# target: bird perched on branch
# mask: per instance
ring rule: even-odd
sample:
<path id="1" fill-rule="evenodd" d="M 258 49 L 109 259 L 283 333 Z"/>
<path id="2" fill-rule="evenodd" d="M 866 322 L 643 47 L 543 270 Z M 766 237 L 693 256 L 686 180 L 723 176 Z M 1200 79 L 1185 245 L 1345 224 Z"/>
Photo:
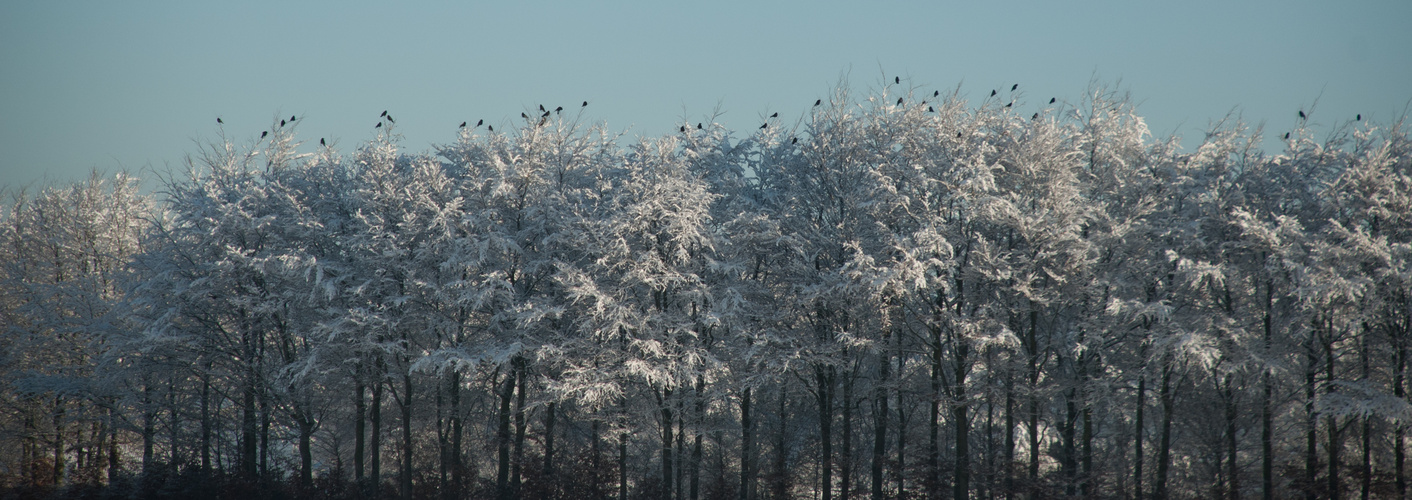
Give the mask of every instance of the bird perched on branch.
<path id="1" fill-rule="evenodd" d="M 546 111 L 543 105 L 541 103 L 539 106 L 539 110 L 542 111 Z"/>
<path id="2" fill-rule="evenodd" d="M 588 101 L 584 100 L 581 106 L 582 107 L 586 107 L 588 105 Z"/>
<path id="3" fill-rule="evenodd" d="M 817 99 L 814 105 L 816 107 L 821 105 L 822 101 L 821 99 Z"/>
<path id="4" fill-rule="evenodd" d="M 791 144 L 797 144 L 797 137 L 795 138 L 791 138 Z"/>
<path id="5" fill-rule="evenodd" d="M 935 91 L 934 92 L 933 97 L 938 97 L 939 95 L 939 90 Z"/>
<path id="6" fill-rule="evenodd" d="M 219 124 L 223 124 L 223 120 L 219 117 L 217 119 L 217 123 Z"/>
<path id="7" fill-rule="evenodd" d="M 762 124 L 759 128 L 762 130 L 767 128 L 768 124 L 769 123 L 764 123 L 766 124 Z"/>
<path id="8" fill-rule="evenodd" d="M 702 123 L 698 123 L 696 128 L 699 130 L 704 128 L 703 127 Z"/>
<path id="9" fill-rule="evenodd" d="M 375 128 L 381 128 L 382 124 L 382 122 L 378 122 L 375 126 Z"/>
<path id="10" fill-rule="evenodd" d="M 265 138 L 268 134 L 268 131 L 262 131 L 261 138 L 261 139 Z"/>
<path id="11" fill-rule="evenodd" d="M 997 91 L 993 89 L 990 95 L 992 97 L 996 96 L 997 95 Z"/>
<path id="12" fill-rule="evenodd" d="M 459 126 L 458 128 L 464 128 L 467 126 L 467 122 L 463 121 Z"/>
<path id="13" fill-rule="evenodd" d="M 563 109 L 563 107 L 562 106 L 558 106 L 554 111 L 556 112 L 554 113 L 561 113 Z"/>
<path id="14" fill-rule="evenodd" d="M 488 126 L 488 130 L 491 132 L 494 132 L 493 125 L 490 126 Z"/>
<path id="15" fill-rule="evenodd" d="M 897 103 L 895 104 L 900 105 L 904 104 L 903 103 L 903 98 L 900 98 L 899 96 Z"/>
<path id="16" fill-rule="evenodd" d="M 483 119 L 479 119 L 476 125 L 476 127 L 478 127 L 483 124 Z"/>
<path id="17" fill-rule="evenodd" d="M 778 113 L 776 112 L 769 117 L 772 118 L 776 118 L 778 117 Z"/>
<path id="18" fill-rule="evenodd" d="M 280 125 L 282 127 L 286 125 L 286 121 L 285 120 L 281 120 Z"/>
<path id="19" fill-rule="evenodd" d="M 1356 121 L 1361 121 L 1361 113 L 1356 115 Z M 219 123 L 219 118 L 218 121 Z"/>
<path id="20" fill-rule="evenodd" d="M 395 123 L 395 121 L 391 115 L 390 114 L 386 116 L 387 120 L 391 123 Z"/>
<path id="21" fill-rule="evenodd" d="M 388 111 L 386 110 L 384 110 L 380 115 L 380 117 L 384 117 L 387 116 Z"/>
<path id="22" fill-rule="evenodd" d="M 1284 140 L 1288 140 L 1290 137 L 1290 133 L 1285 133 L 1283 137 Z"/>
<path id="23" fill-rule="evenodd" d="M 684 133 L 685 133 L 686 129 L 686 126 L 684 125 L 679 128 L 679 132 Z"/>
<path id="24" fill-rule="evenodd" d="M 900 77 L 896 76 L 895 76 L 894 80 L 895 84 L 900 84 Z"/>
<path id="25" fill-rule="evenodd" d="M 524 112 L 521 113 L 523 119 L 528 119 L 528 115 Z"/>
<path id="26" fill-rule="evenodd" d="M 1018 84 L 1014 84 L 1011 89 L 1012 92 L 1016 90 L 1018 88 Z"/>
<path id="27" fill-rule="evenodd" d="M 1298 113 L 1299 117 L 1302 119 L 1307 119 L 1306 113 L 1301 110 Z"/>
<path id="28" fill-rule="evenodd" d="M 327 145 L 325 139 L 323 138 L 320 139 L 320 144 L 321 146 L 325 146 Z"/>
<path id="29" fill-rule="evenodd" d="M 291 122 L 296 121 L 296 116 L 292 114 L 289 120 Z"/>
<path id="30" fill-rule="evenodd" d="M 1049 104 L 1053 104 L 1056 102 L 1056 98 L 1052 97 L 1049 101 Z"/>
<path id="31" fill-rule="evenodd" d="M 930 106 L 929 105 L 927 111 L 930 112 L 934 112 L 934 108 Z"/>
<path id="32" fill-rule="evenodd" d="M 1032 116 L 1032 120 L 1037 120 L 1038 118 L 1038 114 L 1037 112 Z"/>

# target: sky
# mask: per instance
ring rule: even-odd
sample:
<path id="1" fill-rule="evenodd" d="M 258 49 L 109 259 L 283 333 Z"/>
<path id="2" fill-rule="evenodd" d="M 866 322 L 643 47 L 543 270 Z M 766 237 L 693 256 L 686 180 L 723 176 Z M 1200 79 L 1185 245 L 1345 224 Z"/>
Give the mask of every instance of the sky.
<path id="1" fill-rule="evenodd" d="M 1179 135 L 1190 148 L 1213 121 L 1235 113 L 1252 125 L 1265 125 L 1267 151 L 1279 152 L 1279 135 L 1293 127 L 1300 109 L 1310 112 L 1310 126 L 1325 132 L 1357 115 L 1385 125 L 1405 115 L 1412 97 L 1412 1 L 1075 2 L 724 2 L 189 2 L 41 1 L 0 1 L 0 192 L 82 180 L 95 169 L 109 174 L 122 169 L 149 180 L 184 167 L 184 157 L 220 135 L 215 118 L 223 118 L 226 136 L 239 143 L 253 140 L 278 117 L 296 115 L 307 150 L 325 137 L 347 153 L 374 135 L 379 113 L 387 109 L 396 119 L 405 149 L 417 153 L 455 140 L 459 122 L 483 120 L 505 131 L 517 125 L 520 112 L 542 105 L 576 110 L 587 99 L 583 117 L 631 138 L 673 133 L 683 121 L 699 123 L 720 109 L 717 121 L 744 136 L 775 111 L 790 124 L 842 82 L 859 95 L 879 89 L 895 77 L 922 92 L 956 89 L 973 102 L 1018 83 L 1015 106 L 1022 113 L 1044 107 L 1050 97 L 1077 103 L 1093 81 L 1130 93 L 1155 136 Z"/>

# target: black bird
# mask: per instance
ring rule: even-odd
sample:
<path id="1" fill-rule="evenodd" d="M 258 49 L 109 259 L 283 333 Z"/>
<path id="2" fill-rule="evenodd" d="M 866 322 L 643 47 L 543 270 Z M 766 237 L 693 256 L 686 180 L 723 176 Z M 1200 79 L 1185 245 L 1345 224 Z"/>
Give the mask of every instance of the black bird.
<path id="1" fill-rule="evenodd" d="M 282 127 L 286 125 L 286 121 L 285 120 L 281 120 L 280 125 Z"/>
<path id="2" fill-rule="evenodd" d="M 928 112 L 934 112 L 934 111 L 933 107 L 929 106 L 928 107 Z"/>
<path id="3" fill-rule="evenodd" d="M 528 119 L 528 115 L 526 113 L 522 112 L 521 114 L 523 119 Z"/>
<path id="4" fill-rule="evenodd" d="M 766 124 L 762 124 L 759 128 L 763 130 L 764 129 L 766 129 L 768 125 L 768 123 L 764 123 Z"/>
<path id="5" fill-rule="evenodd" d="M 268 135 L 268 131 L 262 131 L 261 137 L 262 139 L 266 137 Z"/>
<path id="6" fill-rule="evenodd" d="M 395 121 L 391 115 L 387 115 L 387 120 L 392 123 L 395 123 Z"/>
<path id="7" fill-rule="evenodd" d="M 382 126 L 382 122 L 378 122 L 375 126 L 375 128 L 380 128 Z"/>
<path id="8" fill-rule="evenodd" d="M 560 106 L 553 110 L 557 113 L 561 113 L 564 107 Z"/>
<path id="9" fill-rule="evenodd" d="M 962 137 L 962 133 L 961 132 L 957 132 L 956 138 L 960 138 Z"/>
<path id="10" fill-rule="evenodd" d="M 939 90 L 935 91 L 934 92 L 933 97 L 938 97 L 939 95 Z"/>
<path id="11" fill-rule="evenodd" d="M 903 98 L 899 98 L 897 102 L 897 105 L 902 105 L 903 103 Z"/>
<path id="12" fill-rule="evenodd" d="M 290 119 L 288 120 L 291 122 L 296 121 L 296 116 L 292 115 Z"/>
<path id="13" fill-rule="evenodd" d="M 776 118 L 778 117 L 778 113 L 776 112 L 771 115 L 770 118 Z"/>
<path id="14" fill-rule="evenodd" d="M 681 133 L 685 133 L 686 129 L 686 126 L 684 125 L 680 127 L 679 130 Z"/>
<path id="15" fill-rule="evenodd" d="M 545 111 L 542 116 L 543 119 L 543 117 L 547 117 L 551 114 L 550 113 L 549 111 Z"/>
<path id="16" fill-rule="evenodd" d="M 483 124 L 483 119 L 477 121 L 476 127 L 478 127 Z"/>
<path id="17" fill-rule="evenodd" d="M 791 144 L 796 144 L 797 142 L 797 138 L 791 138 Z"/>
<path id="18" fill-rule="evenodd" d="M 543 105 L 541 103 L 539 106 L 539 110 L 542 111 L 546 111 Z"/>
<path id="19" fill-rule="evenodd" d="M 491 126 L 488 126 L 488 130 L 491 132 L 494 132 L 493 125 L 489 125 Z"/>
<path id="20" fill-rule="evenodd" d="M 1298 114 L 1301 119 L 1306 119 L 1307 117 L 1305 113 L 1301 110 Z"/>
<path id="21" fill-rule="evenodd" d="M 588 101 L 584 100 L 581 106 L 582 107 L 586 107 L 588 103 Z"/>
<path id="22" fill-rule="evenodd" d="M 1010 101 L 1012 102 L 1006 104 L 1005 107 L 1007 108 L 1011 108 L 1013 104 L 1013 101 Z"/>
<path id="23" fill-rule="evenodd" d="M 1018 88 L 1018 84 L 1014 84 L 1012 87 L 1011 91 L 1013 92 L 1014 91 Z"/>
<path id="24" fill-rule="evenodd" d="M 1288 140 L 1290 137 L 1290 133 L 1285 133 L 1283 137 L 1284 140 Z"/>
<path id="25" fill-rule="evenodd" d="M 698 130 L 703 129 L 702 123 L 698 123 L 697 128 Z"/>
<path id="26" fill-rule="evenodd" d="M 1036 113 L 1032 116 L 1032 120 L 1037 120 L 1038 118 L 1038 113 Z"/>
<path id="27" fill-rule="evenodd" d="M 542 126 L 547 122 L 547 118 L 544 117 L 543 116 L 538 124 L 538 126 Z"/>
<path id="28" fill-rule="evenodd" d="M 223 124 L 223 123 L 222 119 L 218 117 L 217 119 L 217 123 L 219 124 Z"/>
<path id="29" fill-rule="evenodd" d="M 1049 104 L 1053 104 L 1056 102 L 1056 98 L 1052 97 L 1050 101 L 1049 100 Z"/>
<path id="30" fill-rule="evenodd" d="M 1356 121 L 1361 121 L 1361 114 L 1357 114 L 1356 119 Z M 218 117 L 218 121 L 219 123 L 219 119 Z"/>
<path id="31" fill-rule="evenodd" d="M 385 109 L 380 115 L 380 117 L 384 117 L 386 116 L 388 112 Z"/>
<path id="32" fill-rule="evenodd" d="M 895 76 L 895 80 L 894 78 L 895 84 L 900 84 L 900 77 Z"/>
<path id="33" fill-rule="evenodd" d="M 326 146 L 326 142 L 324 138 L 321 138 L 320 141 L 321 146 Z"/>
<path id="34" fill-rule="evenodd" d="M 820 100 L 822 99 L 817 99 L 815 103 L 814 104 L 815 107 L 820 106 L 822 101 Z"/>
<path id="35" fill-rule="evenodd" d="M 993 89 L 990 95 L 991 96 L 993 97 L 997 95 L 997 91 Z"/>
<path id="36" fill-rule="evenodd" d="M 463 121 L 459 126 L 459 128 L 464 128 L 467 126 L 467 122 Z"/>

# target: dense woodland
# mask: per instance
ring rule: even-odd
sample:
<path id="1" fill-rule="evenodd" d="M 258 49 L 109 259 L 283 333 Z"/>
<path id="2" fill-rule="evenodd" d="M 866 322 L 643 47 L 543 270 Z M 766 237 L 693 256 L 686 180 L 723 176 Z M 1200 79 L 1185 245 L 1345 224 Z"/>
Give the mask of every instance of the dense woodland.
<path id="1" fill-rule="evenodd" d="M 1025 107 L 1021 90 L 1000 90 L 978 101 L 900 83 L 860 97 L 838 89 L 792 124 L 773 117 L 747 134 L 695 119 L 665 137 L 627 138 L 588 121 L 586 108 L 528 112 L 518 127 L 463 126 L 458 141 L 419 153 L 405 152 L 390 116 L 351 153 L 296 137 L 297 120 L 277 118 L 266 134 L 221 131 L 151 196 L 124 174 L 8 194 L 0 241 L 0 496 L 594 499 L 1402 498 L 1406 490 L 1407 359 L 1412 342 L 1412 141 L 1405 126 L 1304 111 L 1277 154 L 1261 150 L 1262 131 L 1233 117 L 1213 124 L 1197 148 L 1152 136 L 1125 96 L 1098 88 L 1079 99 Z"/>

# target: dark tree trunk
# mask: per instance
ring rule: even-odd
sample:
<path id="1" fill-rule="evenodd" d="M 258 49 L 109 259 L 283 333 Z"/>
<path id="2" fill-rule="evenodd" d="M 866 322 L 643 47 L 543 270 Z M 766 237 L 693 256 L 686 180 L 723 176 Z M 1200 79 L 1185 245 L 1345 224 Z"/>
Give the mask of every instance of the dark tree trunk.
<path id="1" fill-rule="evenodd" d="M 1317 477 L 1318 467 L 1317 444 L 1317 415 L 1315 411 L 1315 388 L 1317 355 L 1314 351 L 1315 347 L 1311 339 L 1307 347 L 1307 361 L 1305 373 L 1305 394 L 1306 432 L 1305 497 L 1309 500 L 1317 499 Z"/>
<path id="2" fill-rule="evenodd" d="M 252 375 L 250 380 L 246 381 L 242 396 L 242 424 L 241 447 L 241 471 L 248 479 L 256 476 L 257 455 L 258 451 L 257 432 L 258 427 L 256 414 L 255 389 Z"/>
<path id="3" fill-rule="evenodd" d="M 753 500 L 755 473 L 754 432 L 751 411 L 752 389 L 747 387 L 742 391 L 741 404 L 741 422 L 742 434 L 740 479 L 738 500 Z"/>
<path id="4" fill-rule="evenodd" d="M 381 425 L 382 421 L 381 414 L 384 386 L 379 377 L 371 381 L 371 401 L 369 410 L 370 414 L 369 422 L 371 426 L 369 437 L 370 468 L 368 477 L 370 493 L 375 497 L 380 496 L 381 474 Z"/>
<path id="5" fill-rule="evenodd" d="M 1261 403 L 1261 414 L 1262 478 L 1262 500 L 1274 500 L 1274 482 L 1273 417 L 1273 376 L 1269 367 L 1262 367 L 1263 389 Z M 1273 345 L 1272 309 L 1273 305 L 1273 283 L 1267 279 L 1263 321 L 1264 348 L 1267 353 L 1271 352 Z"/>
<path id="6" fill-rule="evenodd" d="M 412 495 L 413 463 L 413 454 L 414 450 L 412 437 L 413 387 L 412 375 L 409 370 L 403 377 L 404 387 L 401 408 L 402 430 L 402 461 L 400 475 L 400 487 L 401 497 L 405 500 L 411 500 Z"/>
<path id="7" fill-rule="evenodd" d="M 625 432 L 620 435 L 619 445 L 618 470 L 619 473 L 618 480 L 619 500 L 627 500 L 627 468 L 626 464 L 627 456 L 627 448 L 628 434 Z"/>
<path id="8" fill-rule="evenodd" d="M 1342 491 L 1341 480 L 1342 468 L 1340 453 L 1343 447 L 1342 436 L 1342 429 L 1336 416 L 1331 414 L 1327 417 L 1329 466 L 1328 473 L 1328 499 L 1337 500 L 1341 497 Z M 1333 341 L 1329 340 L 1324 346 L 1326 357 L 1326 391 L 1332 394 L 1335 390 L 1336 367 Z"/>
<path id="9" fill-rule="evenodd" d="M 262 482 L 268 479 L 269 435 L 271 419 L 268 397 L 262 390 L 259 396 L 260 428 L 259 437 L 260 441 L 259 452 L 259 476 Z"/>
<path id="10" fill-rule="evenodd" d="M 522 498 L 522 473 L 524 457 L 524 444 L 526 436 L 526 416 L 527 362 L 524 358 L 516 358 L 517 362 L 516 370 L 518 374 L 516 383 L 517 387 L 516 401 L 514 417 L 515 429 L 515 439 L 513 445 L 513 453 L 511 477 L 510 484 L 513 494 L 516 499 Z"/>
<path id="11" fill-rule="evenodd" d="M 202 381 L 201 406 L 201 469 L 203 474 L 209 474 L 211 471 L 210 463 L 211 429 L 211 418 L 209 405 L 210 395 L 210 386 L 209 379 L 203 375 Z"/>
<path id="12" fill-rule="evenodd" d="M 301 488 L 306 490 L 312 486 L 312 450 L 311 446 L 312 434 L 314 430 L 314 422 L 312 416 L 305 412 L 301 411 L 297 418 L 298 427 L 299 427 L 298 447 L 301 461 L 300 475 L 299 484 Z"/>
<path id="13" fill-rule="evenodd" d="M 1406 497 L 1406 482 L 1404 474 L 1405 462 L 1405 425 L 1399 422 L 1394 424 L 1394 473 L 1397 498 L 1402 499 Z M 1396 398 L 1400 401 L 1405 400 L 1404 376 L 1406 361 L 1406 350 L 1399 338 L 1394 349 L 1394 379 L 1393 388 Z"/>
<path id="14" fill-rule="evenodd" d="M 663 500 L 670 500 L 673 492 L 673 455 L 672 451 L 673 437 L 673 417 L 669 399 L 671 395 L 671 390 L 663 390 L 657 394 L 661 423 L 661 477 L 663 492 Z"/>
<path id="15" fill-rule="evenodd" d="M 544 439 L 544 460 L 543 473 L 544 477 L 552 480 L 554 476 L 554 443 L 556 411 L 556 404 L 553 402 L 549 402 L 546 407 Z"/>
<path id="16" fill-rule="evenodd" d="M 466 479 L 464 476 L 464 463 L 462 450 L 463 438 L 463 423 L 460 400 L 461 394 L 461 379 L 458 371 L 453 370 L 451 374 L 451 381 L 449 385 L 451 404 L 451 423 L 452 427 L 451 460 L 452 477 L 451 496 L 457 499 L 462 498 Z"/>
<path id="17" fill-rule="evenodd" d="M 954 500 L 968 500 L 970 490 L 970 460 L 969 445 L 970 422 L 966 381 L 970 369 L 969 346 L 964 340 L 957 340 L 954 346 L 955 368 L 953 383 L 953 417 L 956 427 L 955 448 L 956 452 L 954 476 Z"/>
<path id="18" fill-rule="evenodd" d="M 880 355 L 879 370 L 879 377 L 873 400 L 874 412 L 874 442 L 871 475 L 871 492 L 873 500 L 885 500 L 883 469 L 886 459 L 886 438 L 889 419 L 888 410 L 889 406 L 886 389 L 886 385 L 890 377 L 890 358 L 885 352 Z"/>
<path id="19" fill-rule="evenodd" d="M 360 485 L 364 482 L 365 448 L 365 426 L 366 404 L 364 399 L 365 387 L 361 377 L 357 377 L 356 385 L 355 410 L 355 420 L 354 424 L 355 438 L 353 459 L 354 463 L 354 476 L 356 484 Z"/>
<path id="20" fill-rule="evenodd" d="M 928 423 L 928 449 L 927 466 L 928 476 L 925 484 L 928 494 L 928 498 L 940 498 L 941 494 L 940 475 L 940 400 L 942 392 L 941 381 L 941 369 L 940 350 L 933 348 L 931 357 L 929 406 Z"/>
<path id="21" fill-rule="evenodd" d="M 512 368 L 507 371 L 500 394 L 500 401 L 496 439 L 497 445 L 497 467 L 496 486 L 497 498 L 501 500 L 508 500 L 513 497 L 509 485 L 510 460 L 511 456 L 510 450 L 511 442 L 510 427 L 512 418 L 511 409 L 517 375 L 517 371 Z"/>
<path id="22" fill-rule="evenodd" d="M 1005 500 L 1009 500 L 1013 498 L 1014 485 L 1013 480 L 1013 470 L 1015 450 L 1015 445 L 1014 390 L 1014 384 L 1013 373 L 1007 369 L 1005 387 L 1005 431 L 1006 435 L 1005 439 L 1003 483 Z"/>
<path id="23" fill-rule="evenodd" d="M 1153 496 L 1158 500 L 1165 500 L 1167 496 L 1167 482 L 1170 463 L 1172 417 L 1174 410 L 1174 399 L 1170 382 L 1172 369 L 1169 360 L 1164 360 L 1159 391 L 1159 399 L 1163 408 L 1163 414 L 1160 431 L 1157 467 Z"/>
<path id="24" fill-rule="evenodd" d="M 842 449 L 840 455 L 840 466 L 841 470 L 840 485 L 840 500 L 850 500 L 853 486 L 852 482 L 853 472 L 853 416 L 852 411 L 854 403 L 853 394 L 854 379 L 856 374 L 851 367 L 845 375 L 843 382 L 842 429 Z"/>
<path id="25" fill-rule="evenodd" d="M 832 366 L 826 368 L 822 367 L 816 368 L 816 379 L 818 386 L 818 398 L 821 448 L 820 467 L 821 476 L 820 483 L 822 500 L 831 500 L 833 491 L 832 476 L 832 438 L 833 404 L 835 373 Z"/>
<path id="26" fill-rule="evenodd" d="M 1227 377 L 1224 390 L 1225 394 L 1226 440 L 1228 460 L 1229 496 L 1232 500 L 1237 500 L 1240 495 L 1240 484 L 1239 477 L 1237 427 L 1238 407 L 1233 388 L 1231 386 L 1231 380 Z"/>

